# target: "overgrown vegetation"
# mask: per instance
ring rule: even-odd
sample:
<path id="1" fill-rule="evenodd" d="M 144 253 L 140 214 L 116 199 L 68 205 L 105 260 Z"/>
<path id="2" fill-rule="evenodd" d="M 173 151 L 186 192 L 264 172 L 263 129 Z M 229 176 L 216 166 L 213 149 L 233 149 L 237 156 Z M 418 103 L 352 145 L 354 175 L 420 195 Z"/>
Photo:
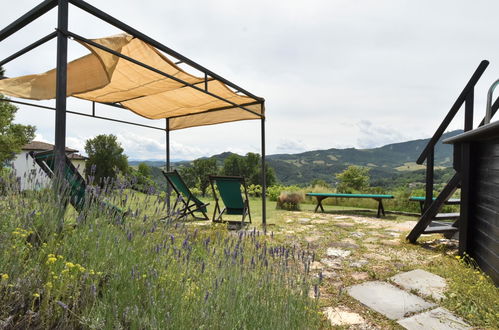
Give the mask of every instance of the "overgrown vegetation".
<path id="1" fill-rule="evenodd" d="M 14 158 L 16 154 L 20 152 L 22 147 L 34 138 L 36 127 L 29 125 L 14 124 L 13 121 L 18 108 L 8 102 L 0 101 L 0 169 L 2 169 L 6 164 Z M 4 73 L 3 67 L 0 67 L 0 77 L 2 77 Z M 5 99 L 1 93 L 0 95 L 0 99 Z"/>
<path id="2" fill-rule="evenodd" d="M 160 328 L 164 329 L 215 328 L 246 328 L 297 329 L 320 328 L 317 301 L 307 296 L 312 283 L 307 274 L 313 254 L 291 245 L 278 245 L 268 236 L 256 230 L 233 233 L 227 232 L 226 227 L 209 227 L 205 230 L 192 228 L 164 218 L 166 207 L 163 199 L 154 195 L 145 195 L 127 190 L 105 189 L 101 197 L 130 210 L 124 224 L 115 224 L 103 216 L 98 203 L 94 203 L 82 219 L 71 209 L 66 212 L 64 230 L 57 234 L 57 217 L 63 210 L 54 208 L 59 198 L 49 190 L 29 193 L 22 195 L 10 190 L 0 200 L 0 319 L 2 326 L 21 328 Z"/>

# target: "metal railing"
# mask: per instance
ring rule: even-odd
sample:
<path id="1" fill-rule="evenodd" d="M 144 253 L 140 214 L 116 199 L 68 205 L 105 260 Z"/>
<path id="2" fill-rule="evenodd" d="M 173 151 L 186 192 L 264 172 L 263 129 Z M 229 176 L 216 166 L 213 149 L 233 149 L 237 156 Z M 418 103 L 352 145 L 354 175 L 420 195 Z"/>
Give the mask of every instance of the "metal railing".
<path id="1" fill-rule="evenodd" d="M 473 127 L 474 95 L 474 88 L 477 83 L 489 64 L 489 61 L 483 60 L 479 65 L 445 117 L 433 136 L 428 143 L 416 162 L 418 164 L 422 164 L 426 161 L 426 188 L 424 209 L 427 210 L 433 201 L 434 179 L 434 165 L 435 147 L 449 125 L 461 108 L 463 104 L 465 104 L 464 127 L 464 131 L 470 131 Z"/>
<path id="2" fill-rule="evenodd" d="M 468 131 L 473 129 L 474 97 L 474 88 L 489 64 L 485 59 L 479 65 L 442 122 L 428 143 L 416 162 L 422 165 L 426 160 L 426 185 L 424 210 L 428 209 L 433 202 L 434 178 L 434 163 L 435 149 L 438 142 L 449 125 L 464 104 L 465 106 L 464 127 L 464 131 Z M 499 109 L 499 96 L 492 105 L 492 93 L 495 87 L 499 84 L 499 80 L 493 83 L 488 92 L 486 115 L 484 119 L 480 122 L 479 127 L 490 122 L 490 120 Z"/>

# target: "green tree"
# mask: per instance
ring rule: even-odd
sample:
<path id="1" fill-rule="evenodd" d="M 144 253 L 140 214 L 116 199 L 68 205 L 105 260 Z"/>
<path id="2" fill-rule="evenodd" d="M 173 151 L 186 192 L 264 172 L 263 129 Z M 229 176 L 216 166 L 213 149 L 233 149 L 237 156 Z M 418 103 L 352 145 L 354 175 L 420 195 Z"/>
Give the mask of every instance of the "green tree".
<path id="1" fill-rule="evenodd" d="M 311 186 L 317 186 L 326 188 L 330 188 L 330 186 L 325 180 L 321 179 L 315 179 L 311 181 Z"/>
<path id="2" fill-rule="evenodd" d="M 209 179 L 209 175 L 215 175 L 219 172 L 215 158 L 203 158 L 194 160 L 191 166 L 185 166 L 178 168 L 179 172 L 187 186 L 191 188 L 199 188 L 203 196 L 207 196 L 206 195 L 207 190 L 210 185 Z"/>
<path id="3" fill-rule="evenodd" d="M 34 138 L 36 129 L 35 126 L 28 125 L 14 124 L 13 121 L 18 108 L 10 103 L 4 101 L 0 101 L 0 170 L 9 161 L 13 159 L 17 153 L 21 152 L 21 148 L 28 143 Z M 0 76 L 3 76 L 4 70 L 0 67 Z M 6 99 L 1 93 L 0 95 L 0 99 Z"/>
<path id="4" fill-rule="evenodd" d="M 222 171 L 223 174 L 227 175 L 242 176 L 246 179 L 248 184 L 252 184 L 257 185 L 261 184 L 261 158 L 259 154 L 253 153 L 247 153 L 245 157 L 234 154 L 231 155 L 225 159 Z M 275 185 L 276 181 L 275 173 L 273 169 L 267 165 L 265 170 L 267 186 Z"/>
<path id="5" fill-rule="evenodd" d="M 94 182 L 101 185 L 104 183 L 103 179 L 116 179 L 118 172 L 126 173 L 128 169 L 128 165 L 127 156 L 123 154 L 124 149 L 122 148 L 115 135 L 108 135 L 102 134 L 86 141 L 85 146 L 85 150 L 88 156 L 88 159 L 86 163 L 85 172 L 87 176 L 94 176 Z"/>
<path id="6" fill-rule="evenodd" d="M 151 175 L 151 168 L 144 162 L 140 162 L 138 166 L 138 172 L 144 177 L 149 178 Z"/>
<path id="7" fill-rule="evenodd" d="M 346 193 L 361 192 L 369 187 L 369 180 L 370 182 L 369 173 L 370 168 L 364 167 L 351 165 L 346 169 L 342 172 L 336 175 L 336 177 L 339 181 L 337 188 L 338 192 L 342 193 Z"/>
<path id="8" fill-rule="evenodd" d="M 217 164 L 215 158 L 202 158 L 196 160 L 193 162 L 192 171 L 195 175 L 199 189 L 200 189 L 203 196 L 205 196 L 207 189 L 210 185 L 209 179 L 209 175 L 214 175 L 218 173 L 218 169 Z"/>
<path id="9" fill-rule="evenodd" d="M 233 176 L 242 176 L 246 177 L 246 175 L 244 157 L 241 156 L 236 154 L 230 154 L 224 161 L 222 172 L 224 175 Z"/>
<path id="10" fill-rule="evenodd" d="M 136 169 L 129 167 L 128 169 L 128 173 L 131 178 L 132 185 L 132 189 L 134 189 L 143 192 L 148 192 L 151 187 L 155 189 L 157 188 L 157 184 L 153 180 L 151 176 L 152 172 L 151 168 L 145 163 L 141 162 Z"/>

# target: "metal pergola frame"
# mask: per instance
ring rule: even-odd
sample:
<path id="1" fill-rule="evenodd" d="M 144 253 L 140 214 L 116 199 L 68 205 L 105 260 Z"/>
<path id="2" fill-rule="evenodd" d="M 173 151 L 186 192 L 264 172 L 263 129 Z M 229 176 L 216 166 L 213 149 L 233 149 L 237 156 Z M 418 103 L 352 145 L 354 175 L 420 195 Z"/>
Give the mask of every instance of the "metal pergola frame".
<path id="1" fill-rule="evenodd" d="M 165 128 L 126 121 L 95 115 L 95 102 L 92 102 L 92 115 L 67 110 L 67 90 L 68 38 L 72 38 L 105 51 L 163 76 L 181 83 L 186 88 L 191 88 L 226 102 L 229 106 L 206 110 L 200 113 L 228 110 L 236 107 L 260 117 L 261 123 L 261 161 L 262 203 L 262 224 L 266 226 L 266 196 L 265 145 L 265 116 L 246 108 L 247 106 L 261 104 L 263 109 L 265 100 L 253 94 L 153 39 L 106 13 L 89 4 L 82 0 L 44 0 L 44 1 L 0 31 L 0 42 L 12 35 L 56 7 L 58 11 L 58 19 L 56 31 L 53 32 L 0 61 L 0 67 L 57 37 L 56 94 L 55 108 L 31 103 L 4 99 L 0 100 L 18 104 L 32 106 L 44 109 L 55 110 L 55 141 L 56 163 L 62 168 L 64 161 L 66 138 L 66 117 L 67 113 L 137 126 L 164 131 L 166 136 L 166 169 L 170 171 L 170 138 L 169 119 L 179 117 L 175 116 L 166 119 Z M 68 29 L 69 21 L 68 17 L 69 3 L 74 6 L 140 40 L 177 59 L 176 64 L 184 63 L 204 74 L 204 86 L 200 87 L 195 84 L 191 84 L 132 58 L 115 51 L 69 31 Z M 208 84 L 209 80 L 217 80 L 234 89 L 238 93 L 242 93 L 255 101 L 240 105 L 208 91 Z M 100 103 L 106 105 L 126 109 L 118 103 Z"/>

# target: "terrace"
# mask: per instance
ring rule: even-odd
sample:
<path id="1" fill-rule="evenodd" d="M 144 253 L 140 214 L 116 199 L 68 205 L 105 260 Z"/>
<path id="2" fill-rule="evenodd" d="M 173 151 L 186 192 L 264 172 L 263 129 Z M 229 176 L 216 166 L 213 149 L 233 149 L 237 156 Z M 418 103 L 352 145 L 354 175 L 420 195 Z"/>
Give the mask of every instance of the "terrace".
<path id="1" fill-rule="evenodd" d="M 189 219 L 177 219 L 170 195 L 146 194 L 130 190 L 125 184 L 102 190 L 100 197 L 129 211 L 126 221 L 118 223 L 108 220 L 99 204 L 89 205 L 84 216 L 64 204 L 64 197 L 54 195 L 50 190 L 20 194 L 7 183 L 0 197 L 0 297 L 0 327 L 39 328 L 56 327 L 195 328 L 199 327 L 232 328 L 326 328 L 337 327 L 370 328 L 414 328 L 418 326 L 447 326 L 458 330 L 472 326 L 493 328 L 499 324 L 497 288 L 484 273 L 469 265 L 466 255 L 460 254 L 458 242 L 433 232 L 424 232 L 444 201 L 440 198 L 433 202 L 433 156 L 435 144 L 439 137 L 437 133 L 423 154 L 427 159 L 428 177 L 424 213 L 419 221 L 413 216 L 387 212 L 385 218 L 377 218 L 372 210 L 328 205 L 326 212 L 317 215 L 310 201 L 301 204 L 299 211 L 276 210 L 275 202 L 267 200 L 265 176 L 261 179 L 263 189 L 261 199 L 251 198 L 253 224 L 235 231 L 227 230 L 227 225 Z M 81 0 L 47 0 L 0 32 L 0 41 L 57 6 L 59 19 L 57 31 L 0 62 L 4 64 L 53 38 L 58 40 L 57 69 L 37 77 L 53 82 L 46 98 L 56 97 L 55 107 L 41 107 L 56 111 L 56 138 L 57 162 L 61 169 L 65 145 L 65 114 L 83 115 L 66 110 L 66 97 L 72 95 L 92 102 L 92 118 L 137 124 L 94 114 L 96 103 L 138 113 L 147 118 L 165 120 L 165 127 L 139 125 L 165 132 L 167 170 L 170 166 L 170 131 L 194 126 L 253 119 L 261 121 L 262 170 L 265 166 L 265 101 Z M 67 73 L 79 65 L 67 64 L 66 49 L 70 37 L 84 44 L 103 61 L 119 58 L 116 66 L 140 68 L 142 78 L 152 73 L 161 77 L 161 93 L 174 94 L 173 98 L 149 99 L 144 103 L 135 103 L 129 95 L 111 100 L 99 97 L 110 82 L 98 87 L 74 89 L 77 81 Z M 69 3 L 120 28 L 131 36 L 90 40 L 68 30 L 67 12 Z M 128 42 L 133 39 L 141 43 L 137 46 L 154 47 L 164 61 L 159 69 L 148 64 L 150 59 L 137 60 L 134 55 L 105 45 Z M 26 84 L 26 77 L 1 80 L 0 89 L 22 98 L 37 99 L 30 88 L 14 91 L 11 87 Z M 471 129 L 472 89 L 467 86 L 450 112 L 454 113 L 466 102 L 466 130 Z M 162 107 L 164 103 L 186 101 L 185 89 L 197 95 L 188 102 L 191 106 L 178 112 Z M 191 77 L 177 67 L 169 57 L 190 65 L 203 73 L 203 77 Z M 447 197 L 452 195 L 459 183 L 452 180 Z M 155 97 L 155 93 L 146 90 L 139 98 Z M 216 101 L 214 107 L 202 107 L 207 99 Z M 207 214 L 212 214 L 215 203 L 211 199 Z M 162 105 L 150 113 L 151 105 Z M 10 100 L 27 106 L 25 101 Z M 483 62 L 477 71 L 485 69 Z"/>

